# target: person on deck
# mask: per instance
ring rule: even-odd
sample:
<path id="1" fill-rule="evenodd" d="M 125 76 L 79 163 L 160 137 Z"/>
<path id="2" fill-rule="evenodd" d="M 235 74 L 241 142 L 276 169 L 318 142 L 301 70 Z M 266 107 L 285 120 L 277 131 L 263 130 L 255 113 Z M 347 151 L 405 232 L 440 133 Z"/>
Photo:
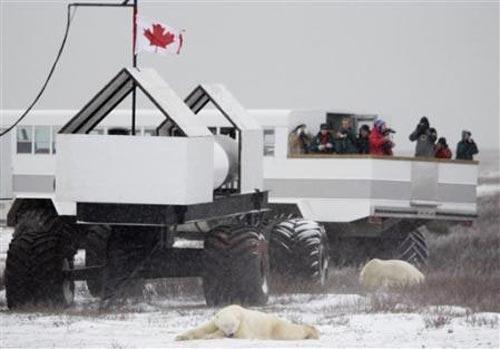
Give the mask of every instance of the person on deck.
<path id="1" fill-rule="evenodd" d="M 309 153 L 309 149 L 311 142 L 311 138 L 308 132 L 305 124 L 300 124 L 292 130 L 289 136 L 289 154 L 305 154 Z"/>
<path id="2" fill-rule="evenodd" d="M 340 154 L 354 154 L 358 153 L 357 143 L 355 134 L 352 128 L 351 119 L 346 117 L 342 119 L 341 126 L 337 133 L 335 138 L 336 152 Z"/>
<path id="3" fill-rule="evenodd" d="M 314 137 L 311 143 L 310 150 L 317 153 L 329 153 L 333 152 L 333 148 L 334 140 L 332 136 L 328 130 L 328 124 L 321 124 L 320 130 L 318 134 Z"/>
<path id="4" fill-rule="evenodd" d="M 457 145 L 456 158 L 462 160 L 473 160 L 473 156 L 479 153 L 477 146 L 473 139 L 471 137 L 471 132 L 466 130 L 462 131 L 462 139 Z"/>
<path id="5" fill-rule="evenodd" d="M 420 121 L 416 128 L 409 136 L 410 141 L 417 141 L 415 152 L 415 157 L 434 157 L 434 143 L 436 142 L 437 136 L 436 130 L 430 127 L 429 121 L 427 117 L 423 116 Z"/>
<path id="6" fill-rule="evenodd" d="M 359 155 L 360 154 L 368 154 L 370 153 L 369 142 L 370 130 L 368 125 L 362 125 L 359 130 L 359 132 L 356 142 L 357 140 L 357 146 Z"/>
<path id="7" fill-rule="evenodd" d="M 392 148 L 395 146 L 387 132 L 386 122 L 380 119 L 376 119 L 374 122 L 374 125 L 370 133 L 369 142 L 370 154 L 375 155 L 393 155 Z"/>
<path id="8" fill-rule="evenodd" d="M 441 137 L 440 137 L 434 148 L 434 154 L 435 158 L 444 159 L 451 159 L 452 157 L 452 153 L 448 146 L 446 139 L 447 138 Z"/>

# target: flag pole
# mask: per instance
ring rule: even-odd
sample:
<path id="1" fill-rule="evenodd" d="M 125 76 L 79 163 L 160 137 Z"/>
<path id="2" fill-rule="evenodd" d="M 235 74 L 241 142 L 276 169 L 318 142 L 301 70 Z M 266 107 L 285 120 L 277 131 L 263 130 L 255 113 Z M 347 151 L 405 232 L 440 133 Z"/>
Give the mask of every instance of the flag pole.
<path id="1" fill-rule="evenodd" d="M 137 68 L 136 40 L 137 32 L 137 20 L 138 0 L 134 0 L 133 7 L 133 34 L 132 53 L 132 57 L 133 68 Z M 135 81 L 133 85 L 132 96 L 132 115 L 131 130 L 131 134 L 135 136 L 136 132 L 136 86 Z"/>
<path id="2" fill-rule="evenodd" d="M 137 66 L 137 57 L 135 48 L 135 44 L 137 32 L 137 24 L 136 20 L 138 9 L 138 0 L 133 0 L 133 4 L 129 4 L 130 0 L 124 0 L 120 3 L 112 3 L 104 2 L 100 3 L 96 2 L 76 2 L 68 4 L 68 17 L 70 14 L 69 12 L 72 7 L 76 8 L 79 7 L 133 7 L 133 26 L 132 59 L 132 64 L 135 69 Z M 136 116 L 136 85 L 134 81 L 132 92 L 132 119 L 131 134 L 135 136 Z"/>

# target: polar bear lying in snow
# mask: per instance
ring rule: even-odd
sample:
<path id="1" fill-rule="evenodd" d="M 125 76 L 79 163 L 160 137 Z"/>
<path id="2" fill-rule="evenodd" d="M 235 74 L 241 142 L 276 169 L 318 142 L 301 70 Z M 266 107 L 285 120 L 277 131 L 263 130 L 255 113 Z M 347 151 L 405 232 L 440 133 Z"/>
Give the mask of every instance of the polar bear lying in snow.
<path id="1" fill-rule="evenodd" d="M 367 291 L 385 288 L 408 286 L 418 284 L 424 281 L 425 279 L 424 275 L 415 267 L 409 263 L 401 260 L 388 260 L 372 259 L 365 265 L 361 271 L 359 279 L 361 286 Z"/>
<path id="2" fill-rule="evenodd" d="M 274 315 L 247 309 L 237 305 L 231 305 L 222 309 L 216 314 L 212 320 L 194 329 L 188 331 L 176 337 L 177 341 L 185 340 L 204 339 L 215 339 L 228 337 L 242 339 L 257 339 L 264 340 L 268 339 L 279 340 L 289 340 L 318 339 L 319 335 L 315 327 L 311 326 L 294 324 L 279 318 Z"/>

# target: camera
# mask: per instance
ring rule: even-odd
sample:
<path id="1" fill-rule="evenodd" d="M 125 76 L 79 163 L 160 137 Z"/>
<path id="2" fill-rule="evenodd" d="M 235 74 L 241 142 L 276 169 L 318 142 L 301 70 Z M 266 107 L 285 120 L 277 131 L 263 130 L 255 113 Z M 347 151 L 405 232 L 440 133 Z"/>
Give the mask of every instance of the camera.
<path id="1" fill-rule="evenodd" d="M 384 130 L 383 135 L 385 136 L 391 134 L 395 134 L 396 132 L 396 131 L 390 128 L 388 128 Z"/>

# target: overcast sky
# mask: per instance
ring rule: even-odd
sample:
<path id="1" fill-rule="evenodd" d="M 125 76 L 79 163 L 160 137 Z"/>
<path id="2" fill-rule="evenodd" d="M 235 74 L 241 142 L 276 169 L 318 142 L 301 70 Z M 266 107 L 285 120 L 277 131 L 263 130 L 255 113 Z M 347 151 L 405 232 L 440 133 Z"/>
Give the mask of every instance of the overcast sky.
<path id="1" fill-rule="evenodd" d="M 247 108 L 338 109 L 379 113 L 389 119 L 398 131 L 396 142 L 400 149 L 411 147 L 406 138 L 422 115 L 427 115 L 440 134 L 447 137 L 451 144 L 455 144 L 462 128 L 470 129 L 481 148 L 499 148 L 499 6 L 497 2 L 384 2 L 309 1 L 281 3 L 277 2 L 165 1 L 139 1 L 139 13 L 185 31 L 185 44 L 181 55 L 165 57 L 144 53 L 139 56 L 139 66 L 154 67 L 182 97 L 200 82 L 218 82 L 226 84 Z M 96 9 L 80 8 L 77 12 L 71 30 L 69 40 L 57 71 L 38 108 L 80 108 L 122 67 L 131 64 L 131 13 L 129 9 Z M 43 1 L 1 0 L 0 28 L 1 36 L 1 94 L 0 109 L 23 108 L 29 104 L 45 78 L 62 38 L 66 17 L 66 1 Z"/>

